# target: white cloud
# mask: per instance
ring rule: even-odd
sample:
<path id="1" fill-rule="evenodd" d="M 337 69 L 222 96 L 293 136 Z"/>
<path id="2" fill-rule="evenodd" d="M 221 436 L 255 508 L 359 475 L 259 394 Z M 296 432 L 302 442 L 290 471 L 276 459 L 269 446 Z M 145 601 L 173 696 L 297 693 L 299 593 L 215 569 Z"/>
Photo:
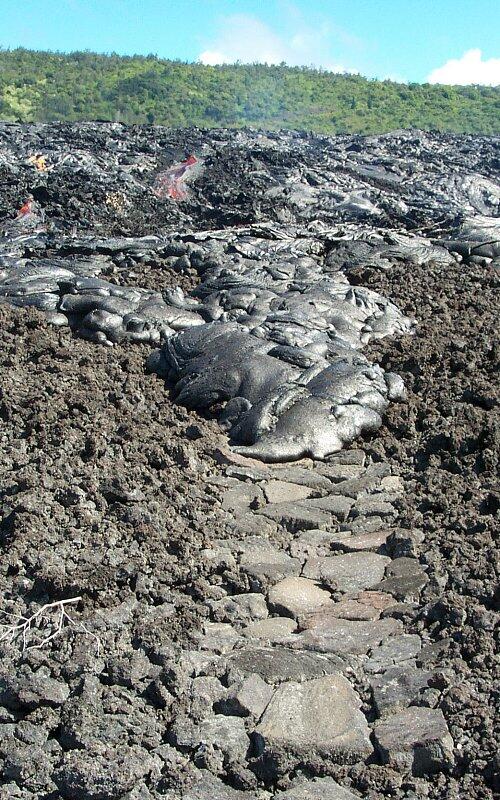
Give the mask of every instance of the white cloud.
<path id="1" fill-rule="evenodd" d="M 494 86 L 500 85 L 500 58 L 492 58 L 483 60 L 481 49 L 472 49 L 464 53 L 460 59 L 451 59 L 442 66 L 432 71 L 426 79 L 430 83 L 465 85 L 478 84 Z"/>
<path id="2" fill-rule="evenodd" d="M 309 27 L 301 17 L 289 17 L 287 33 L 279 35 L 257 17 L 246 14 L 234 14 L 221 19 L 216 37 L 198 57 L 199 62 L 210 65 L 239 62 L 277 64 L 284 62 L 292 66 L 315 66 L 334 72 L 358 72 L 338 63 L 331 57 L 330 29 L 326 26 Z"/>

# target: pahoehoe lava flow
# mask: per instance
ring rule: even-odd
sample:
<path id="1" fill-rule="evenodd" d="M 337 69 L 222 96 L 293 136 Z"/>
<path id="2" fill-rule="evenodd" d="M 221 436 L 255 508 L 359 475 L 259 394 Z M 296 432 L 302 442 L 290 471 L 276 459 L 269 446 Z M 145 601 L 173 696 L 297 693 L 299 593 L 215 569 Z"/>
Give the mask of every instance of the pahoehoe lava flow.
<path id="1" fill-rule="evenodd" d="M 273 462 L 331 455 L 363 433 L 376 431 L 389 401 L 404 398 L 403 380 L 370 363 L 359 350 L 375 338 L 412 332 L 413 322 L 401 314 L 394 304 L 371 290 L 349 283 L 350 270 L 375 263 L 382 269 L 390 269 L 392 262 L 464 259 L 492 259 L 500 253 L 498 226 L 499 193 L 494 181 L 476 172 L 458 176 L 451 156 L 448 170 L 436 175 L 422 170 L 437 144 L 433 136 L 420 136 L 418 148 L 406 147 L 405 158 L 389 155 L 394 146 L 414 145 L 411 133 L 370 138 L 363 149 L 355 138 L 335 140 L 254 136 L 249 138 L 248 169 L 242 161 L 239 138 L 200 143 L 207 166 L 203 180 L 197 180 L 197 196 L 185 206 L 182 232 L 136 238 L 96 239 L 95 234 L 62 236 L 60 230 L 48 230 L 31 198 L 15 220 L 4 225 L 1 252 L 0 296 L 5 302 L 42 309 L 56 325 L 68 325 L 80 335 L 106 345 L 125 340 L 160 344 L 148 366 L 174 383 L 176 400 L 193 409 L 222 408 L 222 419 L 239 453 Z M 98 276 L 109 263 L 122 256 L 175 259 L 195 269 L 201 281 L 186 297 L 179 287 L 160 292 L 140 287 L 118 286 Z M 248 197 L 255 221 L 254 226 L 225 225 L 222 230 L 199 232 L 197 225 L 205 223 L 209 204 L 217 219 L 216 185 L 225 166 L 246 171 L 231 177 L 244 194 L 266 182 L 260 205 L 275 207 L 262 223 L 255 197 Z M 146 166 L 137 157 L 125 172 L 117 156 L 114 166 L 128 189 L 121 202 L 131 203 L 134 191 L 144 190 L 135 173 Z M 437 207 L 442 218 L 438 240 L 419 235 L 430 215 L 433 222 Z M 51 180 L 68 168 L 68 154 L 55 153 Z M 90 173 L 98 174 L 97 158 L 85 153 Z M 295 159 L 295 165 L 284 169 L 287 159 Z"/>
<path id="2" fill-rule="evenodd" d="M 173 130 L 105 123 L 0 125 L 0 783 L 0 796 L 25 800 L 236 800 L 492 800 L 500 779 L 494 724 L 495 527 L 498 461 L 495 304 L 500 256 L 499 139 L 398 130 L 385 136 L 319 136 L 290 132 Z"/>

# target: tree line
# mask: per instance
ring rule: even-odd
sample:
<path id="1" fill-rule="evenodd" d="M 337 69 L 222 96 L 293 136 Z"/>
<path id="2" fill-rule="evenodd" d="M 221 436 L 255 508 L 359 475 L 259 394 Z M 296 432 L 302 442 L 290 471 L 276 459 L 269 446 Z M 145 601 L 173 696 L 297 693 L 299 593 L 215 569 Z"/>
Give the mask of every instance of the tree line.
<path id="1" fill-rule="evenodd" d="M 359 75 L 337 74 L 311 68 L 244 64 L 213 66 L 160 59 L 153 55 L 137 56 L 102 55 L 90 52 L 64 53 L 20 50 L 0 50 L 0 120 L 19 122 L 34 122 L 100 120 L 137 124 L 159 124 L 171 127 L 237 127 L 250 126 L 268 129 L 290 128 L 328 134 L 341 133 L 381 133 L 400 128 L 488 134 L 500 134 L 500 88 L 473 86 L 464 87 L 369 80 Z"/>

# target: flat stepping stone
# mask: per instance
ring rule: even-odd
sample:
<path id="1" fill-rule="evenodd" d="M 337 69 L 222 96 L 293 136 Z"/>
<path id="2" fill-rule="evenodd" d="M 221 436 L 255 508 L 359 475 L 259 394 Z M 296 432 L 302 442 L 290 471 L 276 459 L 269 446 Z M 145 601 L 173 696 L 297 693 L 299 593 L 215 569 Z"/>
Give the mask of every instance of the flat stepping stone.
<path id="1" fill-rule="evenodd" d="M 270 608 L 277 613 L 296 619 L 301 615 L 316 611 L 332 602 L 330 593 L 320 588 L 314 581 L 300 577 L 291 577 L 283 580 L 274 585 L 269 591 L 268 600 Z"/>
<path id="2" fill-rule="evenodd" d="M 272 800 L 360 800 L 359 796 L 354 794 L 341 786 L 332 778 L 327 777 L 322 778 L 318 778 L 308 781 L 303 781 L 288 790 L 274 794 Z"/>
<path id="3" fill-rule="evenodd" d="M 296 622 L 288 617 L 270 617 L 270 618 L 250 624 L 243 631 L 243 635 L 248 638 L 254 638 L 264 640 L 268 644 L 279 643 L 288 640 L 291 634 L 296 630 L 297 626 Z"/>
<path id="4" fill-rule="evenodd" d="M 319 463 L 316 468 L 317 472 L 326 477 L 333 483 L 354 479 L 360 477 L 365 471 L 363 466 L 350 464 Z"/>
<path id="5" fill-rule="evenodd" d="M 318 757 L 335 763 L 350 764 L 365 760 L 373 751 L 369 736 L 369 730 L 365 715 L 360 711 L 361 701 L 348 680 L 339 673 L 303 683 L 288 682 L 281 685 L 274 694 L 256 730 L 258 749 L 277 763 L 288 771 L 296 764 L 306 765 L 317 761 Z"/>
<path id="6" fill-rule="evenodd" d="M 291 502 L 308 498 L 314 492 L 311 488 L 297 484 L 279 480 L 271 480 L 262 487 L 264 495 L 268 503 Z"/>
<path id="7" fill-rule="evenodd" d="M 363 450 L 356 449 L 345 449 L 329 456 L 324 463 L 326 467 L 331 464 L 334 465 L 340 464 L 347 465 L 347 464 L 364 466 L 366 462 L 366 456 Z"/>
<path id="8" fill-rule="evenodd" d="M 324 584 L 337 591 L 352 593 L 373 587 L 380 582 L 390 558 L 370 552 L 359 552 L 321 558 L 313 558 L 308 560 L 305 565 L 303 571 L 304 576 Z"/>
<path id="9" fill-rule="evenodd" d="M 423 569 L 412 573 L 408 573 L 403 575 L 387 577 L 375 586 L 377 590 L 391 594 L 397 601 L 418 601 L 423 588 L 425 587 L 429 579 Z"/>
<path id="10" fill-rule="evenodd" d="M 275 547 L 267 541 L 259 537 L 254 537 L 243 543 L 243 551 L 239 558 L 241 570 L 248 575 L 252 591 L 264 591 L 270 586 L 286 577 L 299 574 L 302 562 L 289 556 L 286 552 Z"/>
<path id="11" fill-rule="evenodd" d="M 387 501 L 376 495 L 368 495 L 358 499 L 353 509 L 353 516 L 359 517 L 360 516 L 376 516 L 384 518 L 387 518 L 396 516 L 397 512 L 392 503 Z"/>
<path id="12" fill-rule="evenodd" d="M 369 551 L 376 552 L 385 546 L 391 531 L 382 529 L 381 530 L 355 535 L 348 533 L 337 534 L 331 541 L 331 549 L 346 552 L 350 552 Z"/>
<path id="13" fill-rule="evenodd" d="M 258 674 L 253 674 L 246 677 L 242 680 L 232 685 L 229 689 L 226 696 L 219 705 L 220 711 L 225 714 L 246 717 L 250 716 L 257 720 L 261 717 L 270 700 L 273 695 L 274 690 Z"/>
<path id="14" fill-rule="evenodd" d="M 164 796 L 165 800 L 258 800 L 260 794 L 252 792 L 236 790 L 226 784 L 207 770 L 199 770 L 199 774 L 190 787 L 182 790 L 182 794 L 178 789 L 171 790 L 169 789 Z"/>
<path id="15" fill-rule="evenodd" d="M 228 667 L 233 667 L 244 675 L 255 673 L 269 683 L 280 683 L 284 681 L 301 681 L 335 673 L 345 666 L 340 659 L 319 653 L 303 652 L 290 649 L 286 647 L 277 646 L 273 648 L 251 648 L 239 650 L 233 653 L 227 660 Z"/>
<path id="16" fill-rule="evenodd" d="M 294 637 L 296 647 L 304 648 L 324 653 L 333 653 L 341 656 L 358 655 L 366 655 L 372 648 L 377 646 L 391 636 L 401 632 L 401 623 L 396 620 L 389 618 L 370 621 L 358 621 L 339 619 L 327 611 L 320 611 L 310 615 L 300 623 L 303 631 Z"/>
<path id="17" fill-rule="evenodd" d="M 382 611 L 393 603 L 392 596 L 377 592 L 365 591 L 355 597 L 337 602 L 330 607 L 329 612 L 333 616 L 341 619 L 350 620 L 366 621 L 373 620 L 380 618 Z"/>
<path id="18" fill-rule="evenodd" d="M 374 724 L 374 739 L 383 763 L 394 769 L 412 774 L 418 777 L 448 770 L 453 764 L 453 743 L 442 710 L 412 706 L 411 707 Z"/>
<path id="19" fill-rule="evenodd" d="M 273 520 L 292 533 L 309 529 L 325 529 L 331 526 L 332 522 L 331 514 L 320 510 L 302 505 L 299 503 L 284 503 L 270 504 L 261 508 L 256 511 L 256 516 L 263 516 L 268 519 Z"/>
<path id="20" fill-rule="evenodd" d="M 236 486 L 233 486 L 224 492 L 222 499 L 222 508 L 227 511 L 232 512 L 238 515 L 243 514 L 256 506 L 256 504 L 263 504 L 264 498 L 262 490 L 256 485 L 238 482 Z"/>
<path id="21" fill-rule="evenodd" d="M 328 490 L 331 486 L 331 481 L 317 470 L 312 470 L 299 467 L 289 467 L 277 468 L 234 466 L 230 466 L 226 471 L 227 477 L 234 477 L 240 480 L 250 480 L 256 482 L 273 480 L 274 479 L 308 487 L 312 489 L 323 489 Z"/>
<path id="22" fill-rule="evenodd" d="M 328 496 L 307 501 L 302 501 L 301 505 L 313 509 L 319 509 L 335 516 L 339 521 L 346 521 L 353 504 L 353 500 L 342 496 L 329 494 Z"/>
<path id="23" fill-rule="evenodd" d="M 416 657 L 421 649 L 421 639 L 418 635 L 412 634 L 403 634 L 392 638 L 372 651 L 370 655 L 370 659 L 365 666 L 366 671 L 374 673 L 383 671 L 401 662 L 407 661 Z"/>
<path id="24" fill-rule="evenodd" d="M 420 690 L 426 687 L 433 673 L 415 668 L 410 668 L 406 665 L 391 667 L 381 674 L 374 676 L 370 682 L 375 707 L 379 717 L 385 717 L 392 713 L 397 713 L 416 701 Z"/>

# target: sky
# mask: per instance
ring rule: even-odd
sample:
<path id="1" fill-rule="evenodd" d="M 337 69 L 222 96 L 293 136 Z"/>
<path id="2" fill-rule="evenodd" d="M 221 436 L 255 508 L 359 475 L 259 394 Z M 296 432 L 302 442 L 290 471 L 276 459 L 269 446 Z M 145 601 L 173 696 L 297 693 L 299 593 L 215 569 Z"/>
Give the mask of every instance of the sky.
<path id="1" fill-rule="evenodd" d="M 500 1 L 495 0 L 0 0 L 0 47 L 64 51 L 87 50 L 125 54 L 155 54 L 162 58 L 198 61 L 208 64 L 241 62 L 282 63 L 319 67 L 336 72 L 356 72 L 368 77 L 406 82 L 500 85 Z"/>

